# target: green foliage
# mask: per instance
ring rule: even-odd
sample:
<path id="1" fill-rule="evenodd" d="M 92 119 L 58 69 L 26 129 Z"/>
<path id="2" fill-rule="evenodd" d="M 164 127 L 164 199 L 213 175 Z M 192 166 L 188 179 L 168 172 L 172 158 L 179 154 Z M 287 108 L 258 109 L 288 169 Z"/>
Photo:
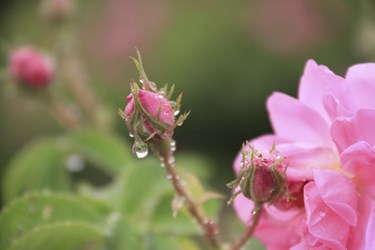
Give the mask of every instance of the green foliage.
<path id="1" fill-rule="evenodd" d="M 14 156 L 13 159 L 7 167 L 6 172 L 3 177 L 3 182 L 2 189 L 3 199 L 7 201 L 16 196 L 26 191 L 40 189 L 48 189 L 58 191 L 69 190 L 69 181 L 66 173 L 64 170 L 64 159 L 65 155 L 60 146 L 55 139 L 40 139 L 28 145 L 21 151 Z"/>
<path id="2" fill-rule="evenodd" d="M 165 175 L 165 171 L 157 160 L 151 157 L 141 160 L 134 161 L 135 157 L 131 156 L 131 148 L 115 137 L 94 131 L 79 131 L 62 136 L 37 140 L 24 147 L 22 151 L 15 155 L 7 168 L 3 184 L 3 193 L 7 203 L 0 213 L 0 249 L 104 249 L 164 249 L 199 249 L 193 237 L 201 233 L 197 223 L 188 214 L 183 201 L 177 207 L 172 187 Z M 207 178 L 209 174 L 209 162 L 203 158 L 191 155 L 176 157 L 182 162 L 178 170 L 184 179 L 184 184 L 195 201 L 203 204 L 204 213 L 216 218 L 221 202 L 216 194 L 205 192 L 197 178 L 188 172 L 198 173 Z M 113 180 L 110 184 L 100 187 L 88 182 L 77 182 L 72 179 L 66 167 L 66 159 L 72 154 L 77 155 L 109 174 Z"/>
<path id="3" fill-rule="evenodd" d="M 20 247 L 33 241 L 33 237 L 37 237 L 40 241 L 45 240 L 49 240 L 49 238 L 44 238 L 39 234 L 48 231 L 52 238 L 52 232 L 61 232 L 65 229 L 68 233 L 72 226 L 73 229 L 83 227 L 88 228 L 89 224 L 81 225 L 73 224 L 77 222 L 94 223 L 98 224 L 102 219 L 99 213 L 93 207 L 89 206 L 81 199 L 73 195 L 53 193 L 47 191 L 36 193 L 30 193 L 12 201 L 4 208 L 0 214 L 0 226 L 1 230 L 0 239 L 0 249 L 5 249 L 9 246 L 13 246 L 16 242 L 17 247 L 10 249 L 23 249 Z M 47 225 L 54 225 L 58 222 L 63 222 L 67 224 L 56 224 L 56 227 L 47 227 Z M 88 237 L 93 229 L 89 228 Z M 38 242 L 36 242 L 34 247 L 38 246 Z M 86 232 L 82 233 L 83 238 Z M 29 249 L 39 249 L 37 248 L 26 248 Z"/>

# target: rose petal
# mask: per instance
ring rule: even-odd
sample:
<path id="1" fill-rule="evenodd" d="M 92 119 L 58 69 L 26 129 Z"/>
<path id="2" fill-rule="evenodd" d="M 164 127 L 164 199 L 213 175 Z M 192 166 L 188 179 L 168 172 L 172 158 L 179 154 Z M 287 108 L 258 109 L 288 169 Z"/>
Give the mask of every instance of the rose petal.
<path id="1" fill-rule="evenodd" d="M 299 92 L 298 96 L 300 101 L 309 107 L 316 111 L 328 121 L 330 120 L 329 116 L 327 115 L 326 110 L 323 104 L 323 99 L 327 94 L 332 93 L 341 97 L 344 89 L 347 91 L 348 87 L 346 81 L 341 77 L 336 75 L 330 70 L 325 66 L 321 65 L 317 65 L 316 61 L 310 60 L 306 63 L 303 75 L 300 82 L 299 88 Z M 347 93 L 346 91 L 346 96 L 348 96 Z"/>
<path id="2" fill-rule="evenodd" d="M 328 170 L 323 171 L 315 169 L 314 171 L 314 178 L 315 184 L 319 192 L 322 199 L 328 207 L 334 211 L 338 215 L 347 223 L 353 226 L 355 226 L 357 222 L 357 216 L 358 212 L 357 207 L 357 202 L 358 194 L 355 185 L 351 179 L 344 175 L 336 171 Z"/>
<path id="3" fill-rule="evenodd" d="M 331 147 L 333 145 L 330 139 L 329 130 L 329 124 L 325 121 L 323 117 L 314 110 L 291 97 L 281 93 L 275 93 L 267 100 L 267 106 L 275 133 L 279 136 L 288 140 L 296 142 L 304 143 L 308 145 L 323 146 Z"/>
<path id="4" fill-rule="evenodd" d="M 352 145 L 343 152 L 341 156 L 341 161 L 345 170 L 346 170 L 353 174 L 358 185 L 360 189 L 368 193 L 373 197 L 375 197 L 375 152 L 374 148 L 370 146 L 367 142 L 362 141 Z"/>
<path id="5" fill-rule="evenodd" d="M 314 182 L 311 182 L 306 185 L 304 189 L 305 193 L 305 204 L 307 220 L 307 225 L 309 233 L 314 237 L 325 245 L 333 249 L 346 249 L 346 242 L 348 238 L 350 226 L 338 215 L 332 210 L 327 206 L 321 197 L 318 188 Z"/>
<path id="6" fill-rule="evenodd" d="M 360 64 L 350 67 L 348 71 L 346 76 L 346 80 L 348 81 L 351 86 L 352 90 L 358 101 L 360 107 L 365 108 L 375 108 L 375 100 L 374 96 L 375 90 L 375 63 L 366 63 L 364 64 Z"/>

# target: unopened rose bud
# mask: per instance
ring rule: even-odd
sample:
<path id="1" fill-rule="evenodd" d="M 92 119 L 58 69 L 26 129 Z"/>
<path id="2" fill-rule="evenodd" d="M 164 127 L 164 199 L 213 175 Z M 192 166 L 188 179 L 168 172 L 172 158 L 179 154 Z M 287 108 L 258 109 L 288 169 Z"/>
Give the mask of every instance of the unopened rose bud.
<path id="1" fill-rule="evenodd" d="M 64 20 L 69 16 L 70 16 L 73 10 L 73 4 L 72 0 L 43 0 L 41 4 L 41 11 L 43 16 L 47 19 L 54 22 L 59 22 Z"/>
<path id="2" fill-rule="evenodd" d="M 125 108 L 125 119 L 132 134 L 138 133 L 142 140 L 153 139 L 159 140 L 169 138 L 173 135 L 174 123 L 175 122 L 174 115 L 174 111 L 168 100 L 160 93 L 154 93 L 147 90 L 139 89 L 128 95 L 127 99 L 128 103 Z"/>
<path id="3" fill-rule="evenodd" d="M 54 73 L 54 67 L 51 59 L 43 55 L 34 49 L 29 47 L 22 47 L 13 51 L 10 56 L 9 68 L 12 78 L 21 83 L 31 87 L 36 88 L 44 87 L 51 83 L 52 78 Z"/>
<path id="4" fill-rule="evenodd" d="M 237 179 L 227 185 L 229 188 L 235 188 L 239 187 L 239 191 L 231 198 L 230 202 L 234 199 L 237 194 L 241 193 L 246 197 L 252 200 L 255 204 L 272 203 L 278 202 L 283 197 L 288 196 L 287 178 L 285 173 L 286 169 L 286 166 L 283 162 L 284 159 L 279 156 L 275 149 L 271 149 L 266 155 L 248 145 L 250 151 L 243 149 L 242 154 L 242 168 L 239 173 Z"/>
<path id="5" fill-rule="evenodd" d="M 175 127 L 182 125 L 183 121 L 186 119 L 190 112 L 186 112 L 175 119 L 175 117 L 179 114 L 182 98 L 181 94 L 177 97 L 176 101 L 170 101 L 172 95 L 174 90 L 174 86 L 169 87 L 166 85 L 160 89 L 157 88 L 156 84 L 148 80 L 148 79 L 143 68 L 141 57 L 139 51 L 137 51 L 138 59 L 132 58 L 140 74 L 140 79 L 141 87 L 134 81 L 131 82 L 131 93 L 127 97 L 127 104 L 125 107 L 124 111 L 119 111 L 119 114 L 124 118 L 128 128 L 130 136 L 134 138 L 133 152 L 140 158 L 144 158 L 147 154 L 148 147 L 151 143 L 154 147 L 157 143 L 171 140 Z M 170 150 L 174 150 L 169 142 Z M 162 143 L 160 145 L 165 145 Z"/>

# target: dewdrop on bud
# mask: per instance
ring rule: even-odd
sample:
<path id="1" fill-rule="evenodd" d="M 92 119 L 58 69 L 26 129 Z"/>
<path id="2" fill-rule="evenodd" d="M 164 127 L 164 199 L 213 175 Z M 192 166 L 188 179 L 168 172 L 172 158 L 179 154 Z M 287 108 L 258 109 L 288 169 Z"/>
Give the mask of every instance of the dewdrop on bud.
<path id="1" fill-rule="evenodd" d="M 137 141 L 133 144 L 133 148 L 132 149 L 134 153 L 135 153 L 138 158 L 143 158 L 147 156 L 148 154 L 148 147 L 146 143 L 142 142 L 137 142 Z"/>
<path id="2" fill-rule="evenodd" d="M 287 180 L 285 172 L 287 167 L 284 162 L 284 158 L 280 157 L 276 150 L 273 147 L 269 152 L 265 154 L 255 149 L 249 144 L 247 146 L 250 150 L 243 148 L 242 153 L 242 161 L 241 165 L 242 167 L 238 175 L 237 179 L 227 185 L 229 188 L 237 188 L 239 189 L 231 198 L 228 203 L 231 203 L 236 196 L 241 193 L 246 197 L 250 199 L 257 204 L 269 203 L 270 204 L 277 202 L 283 197 L 288 195 Z"/>

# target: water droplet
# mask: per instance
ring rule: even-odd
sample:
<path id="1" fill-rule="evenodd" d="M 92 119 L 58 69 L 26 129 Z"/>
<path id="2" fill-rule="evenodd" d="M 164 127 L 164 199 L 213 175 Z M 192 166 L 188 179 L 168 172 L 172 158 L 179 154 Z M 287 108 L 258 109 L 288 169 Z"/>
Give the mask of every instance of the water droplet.
<path id="1" fill-rule="evenodd" d="M 165 167 L 165 163 L 164 162 L 160 162 L 162 163 L 160 164 L 163 169 Z"/>
<path id="2" fill-rule="evenodd" d="M 143 142 L 138 142 L 136 141 L 133 145 L 133 151 L 136 155 L 139 158 L 143 158 L 147 156 L 148 154 L 148 148 L 147 144 L 146 144 Z"/>
<path id="3" fill-rule="evenodd" d="M 172 180 L 173 178 L 174 177 L 170 174 L 167 174 L 166 177 L 168 180 Z"/>
<path id="4" fill-rule="evenodd" d="M 173 165 L 175 161 L 175 158 L 172 156 L 168 158 L 168 164 Z"/>
<path id="5" fill-rule="evenodd" d="M 139 82 L 143 84 L 144 82 L 142 78 L 141 79 L 140 77 Z"/>
<path id="6" fill-rule="evenodd" d="M 170 142 L 171 150 L 174 151 L 176 150 L 176 141 L 175 140 L 171 140 Z"/>
<path id="7" fill-rule="evenodd" d="M 83 170 L 85 166 L 83 159 L 78 155 L 70 155 L 66 160 L 65 165 L 66 163 L 66 168 L 71 172 L 79 172 Z"/>
<path id="8" fill-rule="evenodd" d="M 129 137 L 134 138 L 134 133 L 133 135 L 130 131 L 129 133 Z"/>
<path id="9" fill-rule="evenodd" d="M 181 110 L 175 110 L 174 112 L 174 116 L 175 116 L 179 115 L 180 111 Z"/>

